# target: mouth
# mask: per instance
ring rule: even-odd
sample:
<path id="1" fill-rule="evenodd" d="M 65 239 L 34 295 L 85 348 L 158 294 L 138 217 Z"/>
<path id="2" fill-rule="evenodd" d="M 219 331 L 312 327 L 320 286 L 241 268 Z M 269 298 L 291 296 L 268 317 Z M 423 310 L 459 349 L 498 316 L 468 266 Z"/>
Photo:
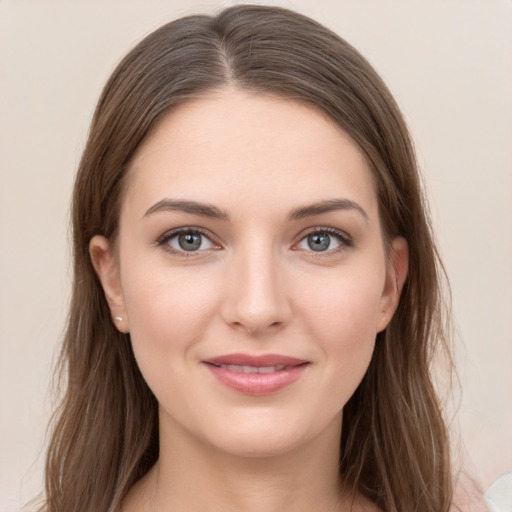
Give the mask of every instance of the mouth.
<path id="1" fill-rule="evenodd" d="M 231 354 L 208 359 L 202 362 L 220 383 L 229 388 L 238 392 L 255 396 L 260 396 L 275 393 L 289 386 L 300 378 L 311 362 L 286 356 L 273 354 L 258 356 L 253 356 L 245 354 Z"/>
<path id="2" fill-rule="evenodd" d="M 234 365 L 222 364 L 220 365 L 213 365 L 219 368 L 236 372 L 243 373 L 271 373 L 284 370 L 292 367 L 281 365 L 269 366 L 265 366 L 257 367 L 259 366 L 238 365 Z"/>

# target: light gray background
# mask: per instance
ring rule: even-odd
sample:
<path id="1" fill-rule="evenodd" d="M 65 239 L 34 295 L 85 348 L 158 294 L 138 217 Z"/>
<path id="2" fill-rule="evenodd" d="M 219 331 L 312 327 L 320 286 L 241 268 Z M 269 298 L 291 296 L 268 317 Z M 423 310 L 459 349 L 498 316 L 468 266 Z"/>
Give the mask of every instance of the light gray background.
<path id="1" fill-rule="evenodd" d="M 328 1 L 298 0 L 286 2 L 268 2 L 294 8 L 326 24 L 356 46 L 382 74 L 401 106 L 411 128 L 426 181 L 441 248 L 451 281 L 458 332 L 456 342 L 463 395 L 454 430 L 460 426 L 472 473 L 487 487 L 499 474 L 512 467 L 512 338 L 511 333 L 512 299 L 512 3 L 507 0 L 450 0 L 442 1 L 354 0 Z M 144 35 L 170 19 L 193 12 L 212 12 L 227 2 L 174 0 L 168 1 L 94 1 L 0 0 L 0 351 L 0 512 L 12 512 L 41 487 L 44 434 L 52 404 L 48 392 L 51 362 L 64 326 L 69 289 L 68 208 L 72 182 L 99 90 L 118 60 Z"/>

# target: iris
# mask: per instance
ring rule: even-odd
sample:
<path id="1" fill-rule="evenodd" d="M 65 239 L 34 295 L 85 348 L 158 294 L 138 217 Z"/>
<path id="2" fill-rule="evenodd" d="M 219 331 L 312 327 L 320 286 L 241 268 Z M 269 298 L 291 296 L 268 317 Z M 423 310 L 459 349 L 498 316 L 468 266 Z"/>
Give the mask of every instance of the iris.
<path id="1" fill-rule="evenodd" d="M 317 252 L 324 251 L 329 249 L 331 239 L 329 235 L 325 233 L 315 233 L 317 234 L 312 234 L 307 237 L 307 242 L 310 249 Z"/>

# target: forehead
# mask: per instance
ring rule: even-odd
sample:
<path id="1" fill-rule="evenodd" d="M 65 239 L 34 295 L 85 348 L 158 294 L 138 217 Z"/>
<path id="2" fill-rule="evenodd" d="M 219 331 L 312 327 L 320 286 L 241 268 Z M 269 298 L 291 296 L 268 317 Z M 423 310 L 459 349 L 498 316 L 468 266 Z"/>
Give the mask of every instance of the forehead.
<path id="1" fill-rule="evenodd" d="M 130 167 L 125 203 L 136 208 L 146 208 L 166 195 L 212 203 L 221 202 L 224 208 L 241 204 L 257 210 L 269 204 L 292 208 L 298 203 L 315 201 L 339 195 L 364 204 L 366 210 L 377 210 L 372 174 L 363 153 L 353 140 L 321 111 L 301 103 L 269 95 L 259 95 L 237 90 L 222 90 L 182 105 L 165 116 L 140 147 Z"/>

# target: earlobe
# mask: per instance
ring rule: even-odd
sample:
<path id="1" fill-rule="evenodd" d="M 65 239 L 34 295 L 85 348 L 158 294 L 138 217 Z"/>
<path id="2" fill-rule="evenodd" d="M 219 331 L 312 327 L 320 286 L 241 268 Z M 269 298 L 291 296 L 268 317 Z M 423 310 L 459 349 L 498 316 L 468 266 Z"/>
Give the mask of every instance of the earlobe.
<path id="1" fill-rule="evenodd" d="M 385 284 L 381 300 L 380 316 L 377 327 L 377 332 L 384 330 L 389 323 L 399 303 L 401 293 L 404 285 L 407 278 L 409 261 L 408 242 L 402 237 L 396 237 L 392 242 L 390 252 Z"/>
<path id="2" fill-rule="evenodd" d="M 114 251 L 109 240 L 103 236 L 97 235 L 91 239 L 89 246 L 89 253 L 93 266 L 100 281 L 108 304 L 110 309 L 112 318 L 115 325 L 118 330 L 124 333 L 129 332 L 125 303 L 121 285 L 118 262 L 115 256 Z"/>

